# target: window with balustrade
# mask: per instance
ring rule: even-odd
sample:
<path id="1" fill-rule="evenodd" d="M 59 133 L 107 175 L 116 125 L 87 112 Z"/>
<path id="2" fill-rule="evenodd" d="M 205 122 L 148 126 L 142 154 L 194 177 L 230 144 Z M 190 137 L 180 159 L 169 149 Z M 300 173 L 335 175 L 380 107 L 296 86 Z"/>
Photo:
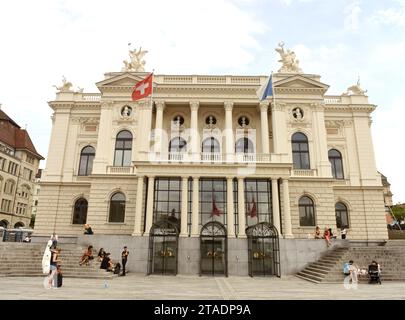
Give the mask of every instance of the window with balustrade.
<path id="1" fill-rule="evenodd" d="M 206 138 L 202 143 L 202 152 L 205 153 L 220 153 L 220 146 L 219 142 L 216 138 L 212 137 L 208 137 L 210 138 Z"/>
<path id="2" fill-rule="evenodd" d="M 131 132 L 127 131 L 128 130 L 123 130 L 118 133 L 116 138 L 115 149 L 114 166 L 129 166 L 131 165 L 132 143 L 133 138 Z"/>
<path id="3" fill-rule="evenodd" d="M 238 153 L 254 153 L 254 145 L 252 141 L 248 138 L 244 137 L 239 139 L 238 139 L 235 144 L 235 152 Z"/>
<path id="4" fill-rule="evenodd" d="M 179 137 L 174 137 L 176 138 L 171 139 L 169 145 L 169 152 L 172 153 L 176 153 L 185 152 L 187 149 L 187 143 L 183 138 Z"/>
<path id="5" fill-rule="evenodd" d="M 293 168 L 296 169 L 310 169 L 310 162 L 309 149 L 308 140 L 305 134 L 301 133 L 302 132 L 298 132 L 292 135 L 292 148 L 293 164 Z"/>
<path id="6" fill-rule="evenodd" d="M 95 151 L 94 147 L 90 146 L 87 146 L 82 149 L 80 156 L 79 168 L 78 175 L 81 176 L 86 176 L 91 174 L 93 165 L 93 161 L 95 156 Z"/>

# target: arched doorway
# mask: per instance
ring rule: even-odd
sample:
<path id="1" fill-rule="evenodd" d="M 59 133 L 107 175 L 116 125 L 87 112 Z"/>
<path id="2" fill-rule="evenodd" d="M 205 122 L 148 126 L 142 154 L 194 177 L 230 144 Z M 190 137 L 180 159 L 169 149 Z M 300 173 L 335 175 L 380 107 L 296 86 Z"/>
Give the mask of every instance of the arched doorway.
<path id="1" fill-rule="evenodd" d="M 227 263 L 227 231 L 224 225 L 216 221 L 212 221 L 205 224 L 202 228 L 200 236 L 200 250 L 201 254 L 200 261 L 200 275 L 223 275 L 228 276 Z"/>
<path id="2" fill-rule="evenodd" d="M 246 234 L 248 238 L 248 260 L 249 274 L 251 277 L 256 276 L 272 276 L 274 275 L 280 277 L 280 262 L 279 239 L 277 229 L 272 225 L 266 222 L 262 222 L 246 229 Z"/>
<path id="3" fill-rule="evenodd" d="M 161 220 L 153 224 L 150 230 L 149 245 L 148 274 L 177 275 L 178 239 L 179 232 L 177 226 L 177 225 L 165 219 L 166 220 Z"/>

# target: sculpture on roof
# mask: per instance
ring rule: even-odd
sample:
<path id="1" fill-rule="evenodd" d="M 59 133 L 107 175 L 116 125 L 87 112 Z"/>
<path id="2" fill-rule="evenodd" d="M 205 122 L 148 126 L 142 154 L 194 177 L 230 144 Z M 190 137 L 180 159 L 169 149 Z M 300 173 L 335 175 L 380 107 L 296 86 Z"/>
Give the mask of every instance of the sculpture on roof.
<path id="1" fill-rule="evenodd" d="M 360 77 L 359 77 L 356 85 L 354 85 L 350 86 L 344 94 L 347 95 L 366 95 L 364 94 L 368 91 L 367 90 L 363 90 L 360 86 Z"/>
<path id="2" fill-rule="evenodd" d="M 136 48 L 135 50 L 129 50 L 130 61 L 125 60 L 123 61 L 124 65 L 124 66 L 121 71 L 138 72 L 144 72 L 145 70 L 144 71 L 145 60 L 142 60 L 146 53 L 148 53 L 148 51 L 144 50 L 143 52 L 141 46 L 137 52 Z"/>
<path id="3" fill-rule="evenodd" d="M 282 63 L 282 67 L 277 71 L 279 72 L 292 73 L 302 73 L 302 69 L 299 66 L 299 61 L 300 60 L 296 59 L 295 52 L 290 50 L 291 49 L 284 50 L 284 42 L 280 42 L 279 44 L 279 48 L 274 49 L 280 54 L 281 60 L 278 61 Z"/>
<path id="4" fill-rule="evenodd" d="M 70 88 L 72 87 L 72 83 L 67 81 L 64 75 L 62 78 L 62 85 L 58 87 L 59 86 L 54 85 L 53 87 L 55 87 L 58 91 L 59 92 L 72 92 L 72 90 Z"/>

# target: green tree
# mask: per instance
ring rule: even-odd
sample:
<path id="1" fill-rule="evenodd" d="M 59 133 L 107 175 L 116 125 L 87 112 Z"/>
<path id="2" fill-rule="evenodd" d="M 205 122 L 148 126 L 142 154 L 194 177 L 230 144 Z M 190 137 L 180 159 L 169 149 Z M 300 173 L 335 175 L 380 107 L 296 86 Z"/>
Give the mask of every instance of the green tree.
<path id="1" fill-rule="evenodd" d="M 393 216 L 394 215 L 396 219 L 400 221 L 405 220 L 405 205 L 403 204 L 397 204 L 392 207 Z"/>

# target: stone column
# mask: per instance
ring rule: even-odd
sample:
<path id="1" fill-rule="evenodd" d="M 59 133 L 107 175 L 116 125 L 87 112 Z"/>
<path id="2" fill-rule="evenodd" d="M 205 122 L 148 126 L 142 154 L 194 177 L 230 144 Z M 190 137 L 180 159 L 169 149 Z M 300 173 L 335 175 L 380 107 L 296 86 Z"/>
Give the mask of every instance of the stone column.
<path id="1" fill-rule="evenodd" d="M 238 178 L 238 225 L 239 223 L 238 236 L 239 238 L 243 238 L 246 237 L 245 229 L 246 227 L 245 205 L 244 192 L 244 178 Z"/>
<path id="2" fill-rule="evenodd" d="M 142 211 L 143 191 L 144 178 L 143 176 L 139 176 L 137 180 L 137 186 L 136 205 L 135 212 L 134 227 L 134 231 L 132 235 L 135 236 L 141 236 L 142 234 L 142 228 L 141 224 L 142 218 Z"/>
<path id="3" fill-rule="evenodd" d="M 234 138 L 232 121 L 233 119 L 232 114 L 233 106 L 233 102 L 227 101 L 225 103 L 224 101 L 225 117 L 225 131 L 226 151 L 225 149 L 226 154 L 226 158 L 227 162 L 233 162 L 234 158 Z"/>
<path id="4" fill-rule="evenodd" d="M 270 181 L 272 182 L 272 187 L 271 189 L 272 195 L 273 223 L 274 227 L 278 230 L 279 235 L 281 235 L 280 220 L 279 201 L 278 184 L 278 180 L 274 178 Z"/>
<path id="5" fill-rule="evenodd" d="M 283 103 L 272 103 L 272 123 L 273 141 L 274 153 L 279 154 L 283 154 L 292 153 L 288 151 L 291 147 L 288 144 L 287 126 L 286 119 L 286 115 L 283 109 L 284 105 Z"/>
<path id="6" fill-rule="evenodd" d="M 269 139 L 268 118 L 268 103 L 260 103 L 261 126 L 262 149 L 262 153 L 265 154 L 269 154 Z"/>
<path id="7" fill-rule="evenodd" d="M 150 140 L 152 121 L 152 107 L 153 103 L 147 102 L 142 102 L 139 106 L 141 109 L 141 116 L 139 119 L 139 128 L 138 135 L 140 150 L 138 150 L 142 152 L 139 157 L 140 160 L 147 160 L 149 155 L 150 149 Z"/>
<path id="8" fill-rule="evenodd" d="M 192 201 L 192 224 L 191 235 L 195 237 L 199 237 L 199 177 L 198 176 L 194 177 L 193 176 L 193 180 Z"/>
<path id="9" fill-rule="evenodd" d="M 144 235 L 147 236 L 149 235 L 150 229 L 152 225 L 153 221 L 154 192 L 154 177 L 147 177 L 149 178 L 148 183 L 148 189 L 146 209 L 146 220 L 145 231 Z"/>
<path id="10" fill-rule="evenodd" d="M 228 237 L 234 238 L 235 237 L 234 218 L 234 209 L 233 188 L 233 177 L 227 177 L 227 225 Z"/>
<path id="11" fill-rule="evenodd" d="M 181 205 L 181 224 L 180 237 L 187 237 L 188 235 L 187 225 L 188 219 L 187 220 L 188 206 L 188 177 L 183 177 L 182 180 L 182 184 Z"/>
<path id="12" fill-rule="evenodd" d="M 162 151 L 162 143 L 163 131 L 162 133 L 163 125 L 163 113 L 165 106 L 165 105 L 164 101 L 157 101 L 156 104 L 156 112 L 155 131 L 154 129 L 155 135 L 155 153 L 161 153 Z"/>
<path id="13" fill-rule="evenodd" d="M 283 217 L 285 224 L 285 229 L 283 233 L 285 239 L 286 238 L 293 238 L 292 229 L 291 218 L 290 207 L 289 188 L 289 184 L 288 179 L 284 179 L 282 180 L 283 190 L 283 195 L 284 213 Z"/>
<path id="14" fill-rule="evenodd" d="M 199 146 L 199 142 L 198 121 L 198 116 L 199 102 L 197 101 L 191 101 L 190 103 L 191 115 L 190 131 L 191 149 L 191 158 L 195 161 L 199 161 L 199 150 L 200 150 Z"/>

